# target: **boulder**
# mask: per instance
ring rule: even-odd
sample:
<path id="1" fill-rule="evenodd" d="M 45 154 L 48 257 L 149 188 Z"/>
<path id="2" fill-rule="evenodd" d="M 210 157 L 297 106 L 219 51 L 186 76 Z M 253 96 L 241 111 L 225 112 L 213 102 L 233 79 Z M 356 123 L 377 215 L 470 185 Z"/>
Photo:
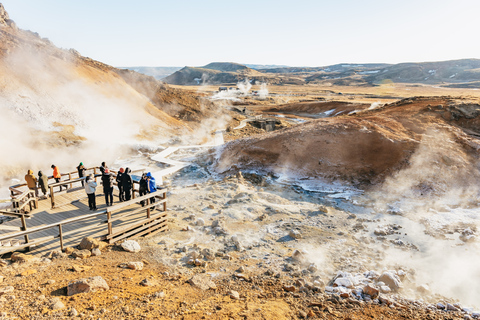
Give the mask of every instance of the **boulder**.
<path id="1" fill-rule="evenodd" d="M 385 272 L 376 280 L 379 281 L 384 282 L 388 287 L 394 291 L 398 290 L 400 288 L 401 284 L 401 282 L 399 278 L 392 272 Z"/>
<path id="2" fill-rule="evenodd" d="M 351 278 L 336 278 L 334 282 L 334 286 L 340 286 L 348 288 L 354 288 L 354 284 Z"/>
<path id="3" fill-rule="evenodd" d="M 290 292 L 295 292 L 296 290 L 295 286 L 291 285 L 284 285 L 283 288 L 285 291 Z"/>
<path id="4" fill-rule="evenodd" d="M 11 260 L 12 262 L 16 262 L 23 263 L 30 262 L 36 259 L 35 257 L 21 253 L 17 252 L 14 252 L 11 256 Z"/>
<path id="5" fill-rule="evenodd" d="M 4 295 L 5 294 L 10 293 L 14 291 L 14 287 L 12 286 L 7 286 L 5 287 L 1 287 L 0 290 L 0 296 Z"/>
<path id="6" fill-rule="evenodd" d="M 141 248 L 137 241 L 131 240 L 127 240 L 122 243 L 121 246 L 125 251 L 134 253 L 142 251 L 141 250 Z"/>
<path id="7" fill-rule="evenodd" d="M 159 283 L 153 279 L 149 279 L 147 278 L 143 280 L 140 283 L 140 285 L 145 286 L 155 286 Z"/>
<path id="8" fill-rule="evenodd" d="M 98 290 L 109 290 L 109 286 L 103 278 L 99 276 L 91 277 L 77 280 L 68 284 L 67 289 L 67 295 L 70 296 L 80 293 L 85 293 L 94 292 Z"/>
<path id="9" fill-rule="evenodd" d="M 62 302 L 60 298 L 56 297 L 50 301 L 50 308 L 53 310 L 57 310 L 65 308 L 65 306 L 63 302 Z"/>
<path id="10" fill-rule="evenodd" d="M 64 253 L 68 255 L 70 255 L 77 249 L 75 249 L 71 247 L 67 247 L 64 249 Z"/>
<path id="11" fill-rule="evenodd" d="M 127 268 L 134 270 L 142 270 L 144 266 L 143 262 L 128 262 L 127 264 Z"/>
<path id="12" fill-rule="evenodd" d="M 73 265 L 72 268 L 75 272 L 82 272 L 87 271 L 93 268 L 91 266 L 87 266 Z"/>
<path id="13" fill-rule="evenodd" d="M 100 256 L 101 254 L 101 250 L 99 248 L 95 248 L 91 250 L 92 257 L 93 256 Z"/>
<path id="14" fill-rule="evenodd" d="M 90 257 L 91 256 L 91 252 L 90 251 L 85 249 L 86 250 L 76 250 L 72 253 L 73 257 L 78 258 L 85 259 Z"/>
<path id="15" fill-rule="evenodd" d="M 373 299 L 377 298 L 379 294 L 379 290 L 374 287 L 370 286 L 371 285 L 367 285 L 362 289 L 363 293 L 368 295 Z"/>
<path id="16" fill-rule="evenodd" d="M 80 249 L 91 250 L 95 248 L 99 248 L 100 244 L 100 241 L 92 237 L 84 237 L 81 241 L 80 246 L 79 244 Z"/>
<path id="17" fill-rule="evenodd" d="M 302 262 L 306 261 L 306 251 L 302 250 L 294 250 L 294 252 L 292 254 L 292 259 L 296 261 Z"/>
<path id="18" fill-rule="evenodd" d="M 215 283 L 210 279 L 210 277 L 204 274 L 197 274 L 187 281 L 190 283 L 190 284 L 202 290 L 215 289 L 217 288 Z"/>
<path id="19" fill-rule="evenodd" d="M 418 285 L 417 290 L 418 292 L 424 294 L 428 294 L 430 293 L 430 289 L 428 285 L 427 284 L 423 284 L 419 286 Z"/>
<path id="20" fill-rule="evenodd" d="M 240 299 L 239 293 L 236 291 L 232 290 L 228 292 L 227 295 L 231 297 L 230 298 L 237 300 Z"/>
<path id="21" fill-rule="evenodd" d="M 295 239 L 301 239 L 302 237 L 301 233 L 299 231 L 295 230 L 290 230 L 288 235 L 292 238 Z"/>
<path id="22" fill-rule="evenodd" d="M 390 287 L 385 285 L 386 286 L 381 286 L 380 289 L 382 293 L 390 293 L 392 291 Z"/>

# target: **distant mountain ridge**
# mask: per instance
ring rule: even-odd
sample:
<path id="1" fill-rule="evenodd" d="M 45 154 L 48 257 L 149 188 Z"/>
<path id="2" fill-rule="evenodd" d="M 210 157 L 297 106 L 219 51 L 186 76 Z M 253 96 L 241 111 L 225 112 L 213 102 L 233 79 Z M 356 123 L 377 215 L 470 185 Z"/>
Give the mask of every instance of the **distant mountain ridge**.
<path id="1" fill-rule="evenodd" d="M 201 67 L 185 67 L 164 78 L 165 82 L 178 85 L 222 84 L 235 83 L 247 78 L 253 81 L 258 81 L 281 85 L 286 84 L 322 84 L 375 86 L 386 82 L 401 83 L 414 83 L 436 85 L 448 87 L 480 88 L 480 59 L 462 59 L 455 60 L 432 62 L 388 64 L 378 63 L 356 64 L 346 63 L 320 67 L 291 67 L 277 66 L 279 67 L 253 69 L 246 65 L 230 62 L 214 62 Z"/>

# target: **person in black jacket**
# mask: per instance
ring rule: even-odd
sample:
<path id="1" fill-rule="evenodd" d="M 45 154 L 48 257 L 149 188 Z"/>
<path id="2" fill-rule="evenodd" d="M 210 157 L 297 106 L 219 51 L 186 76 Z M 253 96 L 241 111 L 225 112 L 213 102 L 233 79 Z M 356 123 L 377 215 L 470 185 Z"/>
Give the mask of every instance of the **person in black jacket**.
<path id="1" fill-rule="evenodd" d="M 117 174 L 116 180 L 118 189 L 119 191 L 119 198 L 120 202 L 123 202 L 125 199 L 124 189 L 123 188 L 122 177 L 124 173 L 124 169 L 122 168 L 120 168 Z"/>
<path id="2" fill-rule="evenodd" d="M 105 168 L 104 174 L 102 176 L 102 181 L 105 197 L 106 206 L 113 205 L 113 175 L 110 173 L 108 168 Z"/>
<path id="3" fill-rule="evenodd" d="M 133 181 L 131 176 L 130 174 L 131 170 L 127 167 L 125 170 L 125 172 L 122 176 L 122 184 L 125 196 L 125 201 L 129 201 L 131 198 L 131 194 L 133 185 Z"/>
<path id="4" fill-rule="evenodd" d="M 79 166 L 77 166 L 77 169 L 79 178 L 85 177 L 86 171 L 86 169 L 84 165 L 83 166 L 83 162 L 80 162 Z M 83 187 L 84 185 L 84 180 L 81 181 L 82 185 Z"/>
<path id="5" fill-rule="evenodd" d="M 105 172 L 105 170 L 107 167 L 105 162 L 102 162 L 100 168 L 100 172 L 101 170 L 102 176 Z"/>

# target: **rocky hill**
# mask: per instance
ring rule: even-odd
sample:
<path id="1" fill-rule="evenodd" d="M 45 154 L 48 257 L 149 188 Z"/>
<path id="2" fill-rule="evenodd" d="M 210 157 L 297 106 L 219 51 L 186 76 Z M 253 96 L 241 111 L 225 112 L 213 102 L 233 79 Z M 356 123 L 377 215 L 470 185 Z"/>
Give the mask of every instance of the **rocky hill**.
<path id="1" fill-rule="evenodd" d="M 251 69 L 246 66 L 233 63 L 212 63 L 202 67 L 186 67 L 165 78 L 165 82 L 180 85 L 212 84 L 216 85 L 234 83 L 247 78 L 272 84 L 309 84 L 342 85 L 360 85 L 373 86 L 385 83 L 412 83 L 434 85 L 439 85 L 447 87 L 476 88 L 480 86 L 480 60 L 476 59 L 451 60 L 449 61 L 416 63 L 384 64 L 339 64 L 321 67 L 284 67 L 257 69 Z"/>
<path id="2" fill-rule="evenodd" d="M 164 81 L 170 84 L 183 85 L 215 84 L 234 84 L 238 82 L 243 81 L 247 78 L 254 81 L 259 81 L 263 82 L 267 78 L 272 78 L 270 82 L 275 82 L 275 79 L 243 65 L 235 63 L 229 63 L 215 62 L 202 67 L 185 67 L 164 79 Z"/>

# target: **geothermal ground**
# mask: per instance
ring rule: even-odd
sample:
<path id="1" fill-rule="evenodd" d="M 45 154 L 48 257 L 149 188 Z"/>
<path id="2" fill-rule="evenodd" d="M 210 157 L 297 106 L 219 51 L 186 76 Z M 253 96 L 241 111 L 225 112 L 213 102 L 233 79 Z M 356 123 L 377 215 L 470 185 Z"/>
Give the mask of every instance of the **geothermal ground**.
<path id="1" fill-rule="evenodd" d="M 78 317 L 84 319 L 277 319 L 294 318 L 342 319 L 465 319 L 479 315 L 452 296 L 438 294 L 437 288 L 450 293 L 452 284 L 439 276 L 436 284 L 427 273 L 438 273 L 438 265 L 414 266 L 419 252 L 424 254 L 431 235 L 414 236 L 410 233 L 421 233 L 425 227 L 401 216 L 376 212 L 367 196 L 361 195 L 345 200 L 346 193 L 319 193 L 306 191 L 298 185 L 247 173 L 221 177 L 213 173 L 211 165 L 215 150 L 193 154 L 185 150 L 173 157 L 178 160 L 186 159 L 193 163 L 165 182 L 169 185 L 168 203 L 170 231 L 140 241 L 141 251 L 135 253 L 123 251 L 120 243 L 102 248 L 101 254 L 84 259 L 74 258 L 64 253 L 49 253 L 42 257 L 17 256 L 2 261 L 0 306 L 2 319 L 48 319 Z M 75 280 L 98 276 L 105 280 L 110 289 L 67 296 L 67 285 Z M 457 238 L 442 242 L 444 253 L 452 246 L 475 256 L 460 238 L 457 229 Z M 475 278 L 469 285 L 457 282 L 453 286 L 462 297 L 475 296 Z M 451 236 L 454 232 L 436 230 L 439 234 Z"/>

